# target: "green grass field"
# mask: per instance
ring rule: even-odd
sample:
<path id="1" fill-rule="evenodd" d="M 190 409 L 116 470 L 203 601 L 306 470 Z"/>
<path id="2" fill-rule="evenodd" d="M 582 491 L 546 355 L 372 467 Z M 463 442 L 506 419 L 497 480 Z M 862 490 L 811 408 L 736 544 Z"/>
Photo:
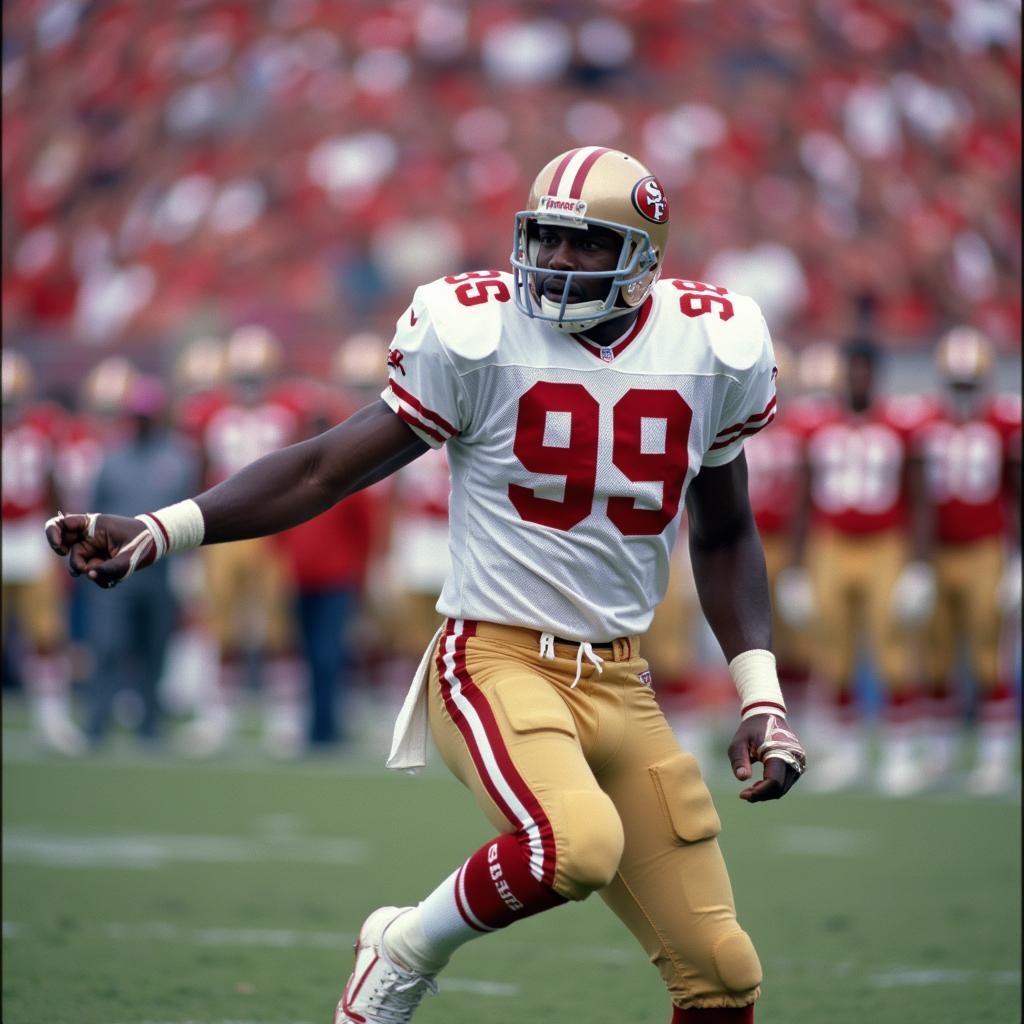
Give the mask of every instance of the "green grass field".
<path id="1" fill-rule="evenodd" d="M 349 947 L 364 913 L 383 902 L 414 902 L 489 834 L 468 793 L 438 770 L 413 778 L 393 775 L 365 756 L 275 766 L 244 750 L 215 764 L 190 764 L 165 756 L 142 756 L 124 744 L 117 752 L 74 763 L 37 756 L 23 733 L 6 728 L 3 772 L 3 1021 L 18 1024 L 327 1024 L 350 964 Z M 781 804 L 751 807 L 736 800 L 734 787 L 715 787 L 741 920 L 759 947 L 767 978 L 757 1024 L 1009 1024 L 1020 1019 L 1020 830 L 1018 802 L 940 798 L 887 802 L 871 796 L 811 797 L 796 791 Z M 666 1024 L 670 1014 L 655 971 L 598 899 L 549 913 L 463 948 L 442 978 L 442 995 L 426 1000 L 416 1024 Z"/>

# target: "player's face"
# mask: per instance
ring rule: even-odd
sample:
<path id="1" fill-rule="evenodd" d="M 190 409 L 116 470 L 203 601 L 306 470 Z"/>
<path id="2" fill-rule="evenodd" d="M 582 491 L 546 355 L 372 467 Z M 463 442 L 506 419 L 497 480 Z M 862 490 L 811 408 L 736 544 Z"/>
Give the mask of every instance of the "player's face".
<path id="1" fill-rule="evenodd" d="M 535 230 L 539 246 L 536 262 L 539 267 L 555 271 L 613 271 L 617 266 L 623 243 L 622 237 L 615 232 L 598 226 L 581 229 L 544 225 L 538 225 Z M 569 286 L 568 303 L 605 300 L 610 286 L 607 279 L 576 279 Z M 535 285 L 538 293 L 555 302 L 561 302 L 566 280 L 561 274 L 536 274 Z"/>

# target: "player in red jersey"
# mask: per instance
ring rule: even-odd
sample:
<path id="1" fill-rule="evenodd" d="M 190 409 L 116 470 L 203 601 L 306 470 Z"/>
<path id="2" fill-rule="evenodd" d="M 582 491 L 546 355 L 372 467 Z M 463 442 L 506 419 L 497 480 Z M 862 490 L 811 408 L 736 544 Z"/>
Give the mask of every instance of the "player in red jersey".
<path id="1" fill-rule="evenodd" d="M 790 727 L 771 652 L 771 614 L 763 555 L 746 494 L 745 439 L 770 423 L 774 413 L 774 353 L 757 303 L 727 289 L 688 279 L 659 280 L 668 234 L 669 203 L 660 182 L 637 160 L 619 151 L 588 145 L 560 155 L 543 167 L 516 222 L 512 273 L 490 270 L 454 274 L 420 287 L 397 324 L 388 359 L 392 371 L 382 399 L 315 438 L 270 454 L 197 498 L 132 519 L 100 514 L 54 517 L 46 526 L 51 546 L 78 572 L 106 587 L 171 552 L 273 533 L 322 512 L 342 498 L 395 472 L 429 448 L 446 445 L 452 476 L 449 541 L 452 566 L 437 605 L 446 622 L 424 656 L 396 726 L 389 766 L 405 769 L 423 765 L 428 729 L 448 767 L 470 790 L 495 832 L 416 906 L 378 908 L 359 931 L 354 968 L 335 1011 L 335 1024 L 405 1024 L 459 946 L 597 891 L 654 962 L 671 999 L 672 1024 L 751 1024 L 763 973 L 753 943 L 737 922 L 731 888 L 716 838 L 721 824 L 695 758 L 680 747 L 659 706 L 638 644 L 665 589 L 685 497 L 693 571 L 705 615 L 723 649 L 740 698 L 740 723 L 728 750 L 748 802 L 781 798 L 805 767 L 803 749 Z M 753 779 L 751 761 L 763 761 L 764 778 Z"/>
<path id="2" fill-rule="evenodd" d="M 226 744 L 234 731 L 249 650 L 259 651 L 262 661 L 265 746 L 273 756 L 290 757 L 300 753 L 305 737 L 304 676 L 298 653 L 293 608 L 294 592 L 288 560 L 279 544 L 266 538 L 255 538 L 238 543 L 207 548 L 202 552 L 206 614 L 219 657 L 219 677 L 207 704 L 180 738 L 186 752 L 198 756 L 211 756 Z M 192 396 L 191 411 L 202 434 L 202 448 L 207 486 L 214 486 L 268 453 L 293 442 L 299 436 L 302 413 L 295 405 L 294 390 L 285 390 L 279 379 L 284 355 L 279 341 L 264 326 L 244 325 L 229 335 L 224 350 L 224 378 L 230 397 L 222 399 L 211 388 L 202 393 L 204 402 Z"/>
<path id="3" fill-rule="evenodd" d="M 754 435 L 745 445 L 749 474 L 748 483 L 752 510 L 764 547 L 769 586 L 775 598 L 773 605 L 773 640 L 780 674 L 791 702 L 807 683 L 810 658 L 806 634 L 781 613 L 779 583 L 793 563 L 792 545 L 793 527 L 800 495 L 804 440 L 820 418 L 819 403 L 801 394 L 797 358 L 784 346 L 775 341 L 779 410 L 771 432 Z"/>
<path id="4" fill-rule="evenodd" d="M 1005 791 L 1015 783 L 1014 756 L 1018 726 L 1008 667 L 999 655 L 1003 616 L 1015 618 L 1020 606 L 1020 462 L 1021 404 L 1019 396 L 989 393 L 993 364 L 992 346 L 978 330 L 959 326 L 942 337 L 936 352 L 936 366 L 945 391 L 937 414 L 919 431 L 918 442 L 926 469 L 927 492 L 933 514 L 934 564 L 938 596 L 927 648 L 932 716 L 929 775 L 938 779 L 954 764 L 956 720 L 954 676 L 960 645 L 966 648 L 978 697 L 977 762 L 967 784 L 972 791 L 982 794 Z"/>
<path id="5" fill-rule="evenodd" d="M 806 567 L 814 598 L 812 636 L 815 676 L 831 688 L 833 712 L 825 743 L 826 757 L 813 782 L 824 791 L 861 782 L 867 769 L 867 741 L 854 706 L 852 688 L 862 639 L 885 688 L 883 755 L 877 780 L 881 791 L 898 796 L 913 790 L 917 779 L 913 761 L 915 700 L 921 683 L 913 654 L 914 624 L 928 612 L 929 594 L 919 586 L 923 554 L 908 547 L 911 494 L 918 476 L 910 460 L 910 437 L 926 412 L 926 404 L 915 398 L 887 401 L 877 397 L 875 375 L 880 352 L 872 340 L 857 337 L 845 346 L 840 396 L 834 403 L 818 405 L 819 421 L 806 433 L 802 495 L 794 529 L 794 565 Z"/>
<path id="6" fill-rule="evenodd" d="M 21 671 L 37 736 L 48 748 L 72 757 L 85 751 L 85 740 L 73 718 L 71 703 L 71 666 L 67 648 L 66 595 L 60 575 L 53 574 L 45 548 L 38 543 L 38 515 L 58 501 L 54 484 L 55 459 L 65 413 L 53 403 L 32 400 L 35 379 L 26 357 L 5 347 L 2 357 L 2 395 L 3 417 L 2 462 L 3 635 L 6 646 L 9 618 L 15 621 L 25 650 Z"/>

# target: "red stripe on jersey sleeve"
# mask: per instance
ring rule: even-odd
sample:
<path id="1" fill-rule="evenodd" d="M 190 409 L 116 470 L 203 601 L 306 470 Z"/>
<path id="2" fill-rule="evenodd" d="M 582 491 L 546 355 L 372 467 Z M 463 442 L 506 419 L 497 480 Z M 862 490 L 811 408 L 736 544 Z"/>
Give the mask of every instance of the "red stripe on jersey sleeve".
<path id="1" fill-rule="evenodd" d="M 423 416 L 445 430 L 450 435 L 458 434 L 458 429 L 438 414 L 423 405 L 417 398 L 390 378 L 389 386 L 396 395 Z"/>

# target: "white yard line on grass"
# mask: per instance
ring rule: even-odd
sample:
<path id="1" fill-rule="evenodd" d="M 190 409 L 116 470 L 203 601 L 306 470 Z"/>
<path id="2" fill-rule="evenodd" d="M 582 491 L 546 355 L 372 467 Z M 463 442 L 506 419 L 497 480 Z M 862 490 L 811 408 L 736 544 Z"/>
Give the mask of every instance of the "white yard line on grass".
<path id="1" fill-rule="evenodd" d="M 352 865 L 367 862 L 370 845 L 362 839 L 282 836 L 241 837 L 237 836 L 193 836 L 142 834 L 105 835 L 59 834 L 38 829 L 10 826 L 3 831 L 3 857 L 9 863 L 25 863 L 60 868 L 114 868 L 152 870 L 177 862 L 221 863 L 276 862 L 309 864 Z"/>
<path id="2" fill-rule="evenodd" d="M 960 985 L 977 982 L 1001 985 L 1015 985 L 1021 982 L 1021 972 L 1012 970 L 1004 971 L 985 971 L 965 969 L 922 969 L 903 967 L 873 973 L 868 976 L 868 982 L 872 987 L 885 989 L 896 988 L 929 987 L 936 985 Z"/>

